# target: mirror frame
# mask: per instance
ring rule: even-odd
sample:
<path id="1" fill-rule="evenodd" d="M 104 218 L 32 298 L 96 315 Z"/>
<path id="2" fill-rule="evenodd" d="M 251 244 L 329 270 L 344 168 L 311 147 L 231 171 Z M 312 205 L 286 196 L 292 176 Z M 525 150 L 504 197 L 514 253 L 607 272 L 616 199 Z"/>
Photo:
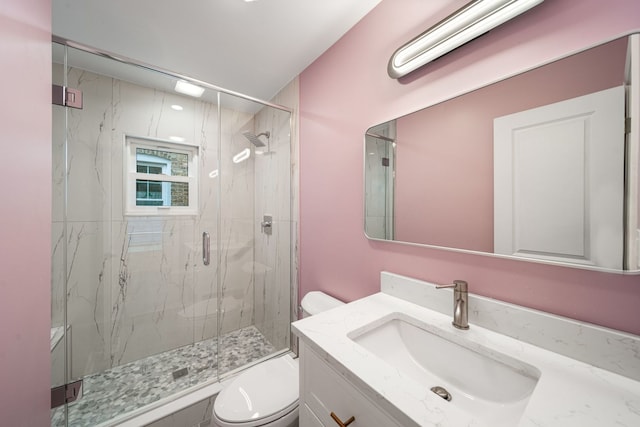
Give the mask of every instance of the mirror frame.
<path id="1" fill-rule="evenodd" d="M 577 269 L 627 275 L 640 275 L 640 269 L 635 270 L 615 269 L 597 266 L 535 258 L 529 258 L 520 256 L 483 252 L 475 250 L 427 244 L 423 243 L 385 239 L 369 236 L 366 231 L 367 196 L 366 163 L 367 158 L 366 139 L 371 129 L 411 114 L 443 103 L 453 99 L 458 98 L 489 86 L 553 63 L 597 47 L 634 34 L 640 34 L 637 29 L 599 42 L 542 63 L 535 65 L 498 79 L 487 82 L 487 83 L 453 95 L 449 97 L 391 118 L 384 122 L 373 124 L 363 132 L 363 193 L 362 210 L 363 216 L 362 227 L 363 233 L 368 240 L 376 242 L 426 248 L 458 253 L 484 256 L 493 258 L 565 267 Z"/>

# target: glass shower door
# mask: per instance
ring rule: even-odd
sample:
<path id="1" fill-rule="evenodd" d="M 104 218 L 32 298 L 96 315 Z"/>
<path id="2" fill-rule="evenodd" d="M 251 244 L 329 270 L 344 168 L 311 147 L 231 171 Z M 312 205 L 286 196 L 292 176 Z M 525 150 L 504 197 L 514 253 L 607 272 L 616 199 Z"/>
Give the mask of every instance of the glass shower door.
<path id="1" fill-rule="evenodd" d="M 219 373 L 223 375 L 281 352 L 288 351 L 290 347 L 291 299 L 291 231 L 293 227 L 291 215 L 291 135 L 290 112 L 272 106 L 221 93 L 220 106 L 221 146 L 220 163 L 220 240 L 217 246 L 220 254 L 220 275 L 219 298 L 221 305 L 219 321 Z"/>
<path id="2" fill-rule="evenodd" d="M 51 315 L 50 355 L 51 365 L 51 388 L 64 396 L 64 389 L 67 379 L 65 363 L 66 359 L 66 338 L 65 331 L 66 317 L 65 290 L 66 264 L 65 260 L 66 254 L 64 249 L 65 241 L 65 228 L 63 206 L 64 197 L 63 188 L 65 161 L 66 123 L 66 108 L 60 105 L 52 104 L 52 155 L 53 159 L 52 180 L 53 197 L 52 204 L 52 252 Z M 52 64 L 52 84 L 59 87 L 65 87 L 65 79 L 64 66 L 60 64 Z M 66 408 L 62 406 L 51 410 L 51 425 L 66 425 Z M 53 44 L 52 49 L 53 57 L 63 64 L 65 60 L 65 49 L 61 45 Z"/>
<path id="3" fill-rule="evenodd" d="M 202 83 L 200 96 L 183 94 L 177 77 L 70 47 L 54 45 L 53 79 L 82 92 L 83 108 L 54 107 L 53 169 L 52 329 L 59 328 L 61 360 L 52 355 L 52 385 L 83 380 L 81 398 L 52 411 L 52 426 L 109 426 L 168 402 L 195 389 L 290 348 L 292 236 L 295 227 L 291 212 L 291 113 L 286 108 L 229 94 Z"/>
<path id="4" fill-rule="evenodd" d="M 52 425 L 88 426 L 109 425 L 159 404 L 196 385 L 217 380 L 216 336 L 217 330 L 217 263 L 203 264 L 202 229 L 217 226 L 216 209 L 217 185 L 204 170 L 217 168 L 217 93 L 213 92 L 197 99 L 174 92 L 175 78 L 68 47 L 54 46 L 53 74 L 69 86 L 82 91 L 83 109 L 54 107 L 53 248 L 52 325 L 65 331 L 60 349 L 66 350 L 62 369 L 54 369 L 56 384 L 83 379 L 82 396 L 76 401 L 53 411 Z M 52 363 L 61 363 L 52 356 Z"/>

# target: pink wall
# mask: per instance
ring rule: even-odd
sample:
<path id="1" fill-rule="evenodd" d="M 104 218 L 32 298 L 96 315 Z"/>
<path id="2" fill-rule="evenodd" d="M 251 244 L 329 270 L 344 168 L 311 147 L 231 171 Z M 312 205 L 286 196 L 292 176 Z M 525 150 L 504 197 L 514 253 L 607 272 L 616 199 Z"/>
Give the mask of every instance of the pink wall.
<path id="1" fill-rule="evenodd" d="M 494 229 L 493 130 L 494 118 L 618 86 L 623 85 L 627 48 L 626 37 L 617 40 L 533 70 L 400 118 L 396 122 L 396 148 L 395 238 L 401 241 L 415 242 L 487 252 L 493 252 Z"/>
<path id="2" fill-rule="evenodd" d="M 0 108 L 0 156 L 3 160 L 1 171 L 4 195 L 0 210 L 0 357 L 0 424 L 4 426 L 49 426 L 49 396 L 50 381 L 49 354 L 50 306 L 51 159 L 51 0 L 3 0 L 0 9 L 0 71 L 3 87 Z"/>
<path id="3" fill-rule="evenodd" d="M 387 61 L 395 49 L 462 5 L 465 1 L 445 2 L 414 0 L 384 0 L 371 13 L 301 74 L 300 139 L 300 290 L 302 295 L 311 290 L 321 290 L 348 301 L 379 291 L 379 272 L 384 270 L 444 284 L 455 279 L 467 279 L 474 293 L 634 333 L 640 335 L 640 276 L 625 276 L 449 252 L 397 244 L 368 241 L 363 235 L 363 134 L 369 127 L 528 69 L 640 27 L 640 3 L 636 0 L 618 0 L 607 2 L 599 0 L 548 0 L 535 9 L 399 81 L 390 79 L 386 73 Z"/>

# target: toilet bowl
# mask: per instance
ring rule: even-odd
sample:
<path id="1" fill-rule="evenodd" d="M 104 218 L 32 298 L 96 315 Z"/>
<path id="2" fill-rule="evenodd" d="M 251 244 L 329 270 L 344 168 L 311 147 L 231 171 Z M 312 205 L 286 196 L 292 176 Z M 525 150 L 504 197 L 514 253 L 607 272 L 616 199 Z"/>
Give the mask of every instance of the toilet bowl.
<path id="1" fill-rule="evenodd" d="M 299 372 L 298 361 L 288 354 L 256 365 L 248 369 L 236 377 L 224 387 L 215 400 L 212 419 L 215 426 L 220 427 L 298 427 Z M 321 292 L 314 291 L 306 294 L 301 303 L 304 317 L 316 314 L 344 304 L 340 301 Z"/>

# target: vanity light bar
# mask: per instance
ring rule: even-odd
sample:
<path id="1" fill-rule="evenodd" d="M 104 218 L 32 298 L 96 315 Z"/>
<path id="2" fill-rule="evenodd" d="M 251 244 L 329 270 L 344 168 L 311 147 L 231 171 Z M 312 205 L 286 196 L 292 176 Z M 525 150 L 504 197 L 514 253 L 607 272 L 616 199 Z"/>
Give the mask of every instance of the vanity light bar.
<path id="1" fill-rule="evenodd" d="M 544 0 L 475 0 L 430 28 L 394 52 L 388 64 L 388 73 L 391 78 L 399 78 L 447 53 L 541 3 Z"/>

